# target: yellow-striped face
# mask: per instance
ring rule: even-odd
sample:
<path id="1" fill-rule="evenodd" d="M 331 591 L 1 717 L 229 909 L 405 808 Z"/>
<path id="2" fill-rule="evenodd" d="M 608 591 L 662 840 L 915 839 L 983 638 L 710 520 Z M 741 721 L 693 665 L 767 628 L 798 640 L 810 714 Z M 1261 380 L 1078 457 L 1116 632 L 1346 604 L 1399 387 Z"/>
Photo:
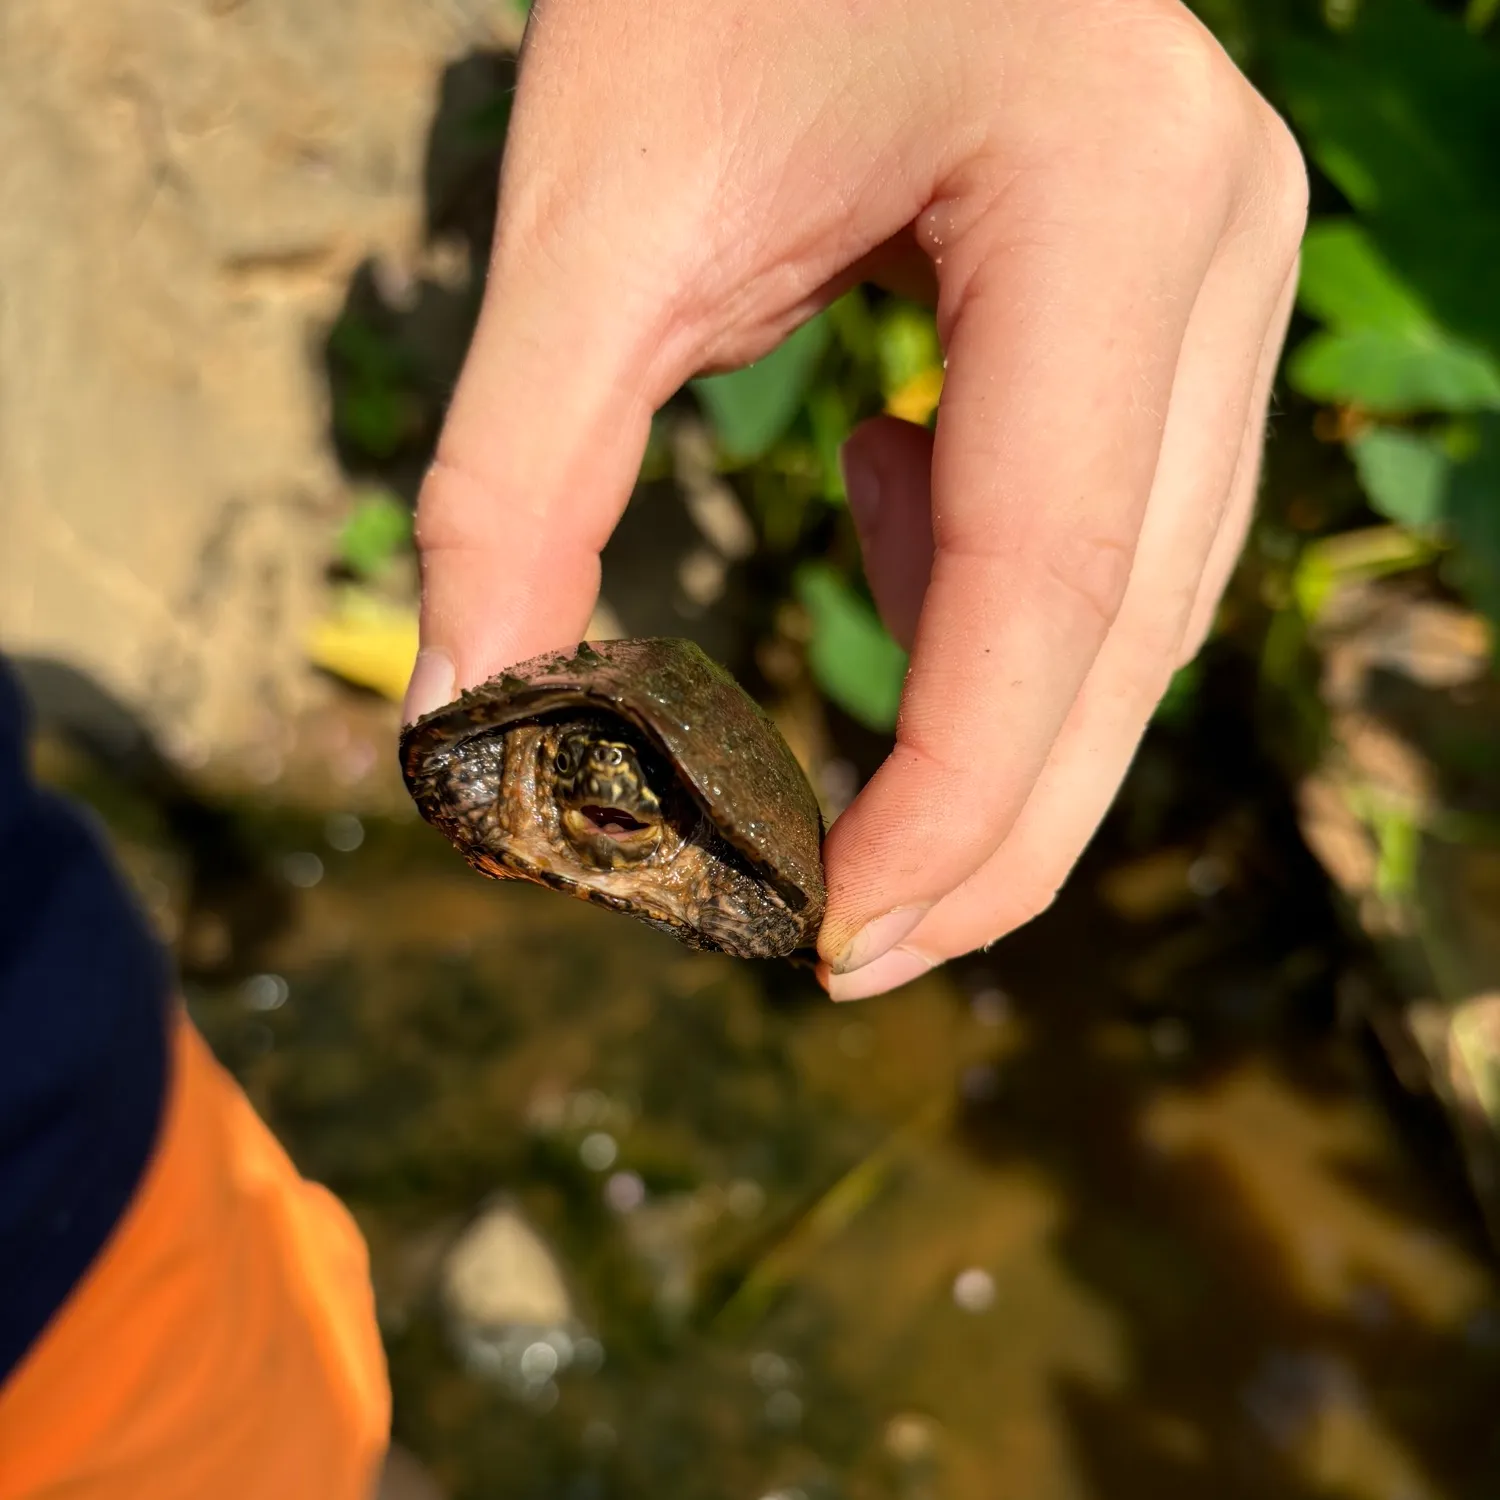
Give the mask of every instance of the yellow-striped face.
<path id="1" fill-rule="evenodd" d="M 657 849 L 663 832 L 664 812 L 659 794 L 651 787 L 636 746 L 596 725 L 584 724 L 561 727 L 550 747 L 550 765 L 544 766 L 559 812 L 563 833 L 580 857 L 602 868 L 617 868 L 646 859 Z"/>

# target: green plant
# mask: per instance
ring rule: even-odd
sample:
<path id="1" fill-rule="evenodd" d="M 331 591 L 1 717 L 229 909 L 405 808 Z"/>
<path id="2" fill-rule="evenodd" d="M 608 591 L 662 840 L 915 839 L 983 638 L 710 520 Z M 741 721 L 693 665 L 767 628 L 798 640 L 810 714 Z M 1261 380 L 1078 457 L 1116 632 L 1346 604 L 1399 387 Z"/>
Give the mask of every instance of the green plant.
<path id="1" fill-rule="evenodd" d="M 1303 395 L 1352 410 L 1356 420 L 1344 424 L 1350 454 L 1372 509 L 1448 549 L 1443 574 L 1493 620 L 1500 621 L 1500 290 L 1500 58 L 1481 36 L 1495 8 L 1471 3 L 1463 19 L 1418 0 L 1366 0 L 1340 30 L 1288 24 L 1267 46 L 1270 73 L 1312 160 L 1349 207 L 1314 219 L 1306 238 L 1299 294 L 1301 309 L 1321 326 L 1292 351 L 1286 377 Z"/>

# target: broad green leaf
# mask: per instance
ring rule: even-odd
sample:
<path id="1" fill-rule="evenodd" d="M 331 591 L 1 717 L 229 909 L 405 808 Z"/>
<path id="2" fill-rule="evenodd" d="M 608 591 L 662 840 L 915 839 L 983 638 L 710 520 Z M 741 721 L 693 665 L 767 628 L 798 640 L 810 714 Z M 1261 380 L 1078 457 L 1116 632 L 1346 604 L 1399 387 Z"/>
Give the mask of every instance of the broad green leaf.
<path id="1" fill-rule="evenodd" d="M 1425 411 L 1466 412 L 1500 409 L 1500 370 L 1485 353 L 1448 337 L 1435 328 L 1425 332 L 1370 330 L 1315 333 L 1296 350 L 1288 364 L 1288 376 L 1295 389 L 1318 401 L 1351 403 L 1380 414 L 1402 414 Z"/>
<path id="2" fill-rule="evenodd" d="M 1374 509 L 1391 521 L 1415 530 L 1429 530 L 1442 524 L 1444 517 L 1444 500 L 1452 462 L 1441 441 L 1432 436 L 1378 426 L 1362 434 L 1350 444 L 1350 453 L 1365 491 Z"/>
<path id="3" fill-rule="evenodd" d="M 1299 293 L 1301 306 L 1330 325 L 1331 332 L 1313 336 L 1296 352 L 1288 366 L 1295 387 L 1315 399 L 1356 403 L 1378 413 L 1397 413 L 1430 410 L 1462 412 L 1500 408 L 1500 362 L 1485 350 L 1448 332 L 1432 317 L 1423 301 L 1394 269 L 1365 226 L 1349 219 L 1334 219 L 1315 224 L 1306 237 Z"/>
<path id="4" fill-rule="evenodd" d="M 1371 577 L 1426 564 L 1444 547 L 1443 574 L 1481 613 L 1500 626 L 1500 417 L 1486 415 L 1427 435 L 1377 428 L 1351 443 L 1352 455 L 1373 505 L 1408 531 L 1392 527 L 1331 537 L 1304 548 L 1295 585 L 1299 606 L 1308 618 L 1315 617 L 1330 580 L 1353 573 Z"/>
<path id="5" fill-rule="evenodd" d="M 794 580 L 795 594 L 813 622 L 808 661 L 817 682 L 829 699 L 866 727 L 888 732 L 895 724 L 907 663 L 907 655 L 885 630 L 872 606 L 864 600 L 841 574 L 824 563 L 809 563 L 800 568 Z"/>
<path id="6" fill-rule="evenodd" d="M 1298 294 L 1302 308 L 1337 330 L 1378 329 L 1386 331 L 1428 330 L 1434 323 L 1426 308 L 1390 267 L 1362 224 L 1350 218 L 1328 218 L 1312 224 L 1304 238 Z"/>
<path id="7" fill-rule="evenodd" d="M 1290 113 L 1318 164 L 1355 207 L 1364 211 L 1400 207 L 1407 213 L 1493 203 L 1500 166 L 1495 147 L 1500 138 L 1500 58 L 1468 34 L 1460 21 L 1419 0 L 1363 0 L 1351 27 L 1337 35 L 1312 29 L 1283 33 L 1272 45 L 1277 85 Z"/>
<path id="8" fill-rule="evenodd" d="M 352 511 L 342 527 L 339 538 L 339 557 L 352 572 L 365 579 L 374 578 L 397 553 L 410 545 L 413 533 L 413 520 L 410 508 L 397 497 L 383 490 L 368 490 L 356 497 Z"/>
<path id="9" fill-rule="evenodd" d="M 1391 271 L 1438 323 L 1474 344 L 1483 346 L 1500 364 L 1500 142 L 1495 142 L 1497 173 L 1489 206 L 1446 213 L 1437 211 L 1396 212 L 1369 217 L 1366 230 Z"/>
<path id="10" fill-rule="evenodd" d="M 761 456 L 785 434 L 800 407 L 830 335 L 825 315 L 819 315 L 793 332 L 784 342 L 755 364 L 727 374 L 693 380 L 692 388 L 706 409 L 725 458 L 732 463 L 747 463 Z"/>
<path id="11" fill-rule="evenodd" d="M 1422 0 L 1362 0 L 1352 25 L 1340 36 L 1281 23 L 1273 49 L 1275 84 L 1312 157 L 1361 213 L 1369 252 L 1429 317 L 1471 346 L 1483 346 L 1500 362 L 1500 54 L 1468 33 L 1460 21 Z M 1369 270 L 1340 238 L 1356 232 L 1345 225 L 1312 229 L 1306 253 L 1314 261 L 1330 246 L 1342 252 L 1341 273 Z M 1316 296 L 1329 282 L 1314 264 L 1302 285 L 1303 304 L 1317 312 Z M 1361 279 L 1347 295 L 1371 292 L 1369 282 Z"/>

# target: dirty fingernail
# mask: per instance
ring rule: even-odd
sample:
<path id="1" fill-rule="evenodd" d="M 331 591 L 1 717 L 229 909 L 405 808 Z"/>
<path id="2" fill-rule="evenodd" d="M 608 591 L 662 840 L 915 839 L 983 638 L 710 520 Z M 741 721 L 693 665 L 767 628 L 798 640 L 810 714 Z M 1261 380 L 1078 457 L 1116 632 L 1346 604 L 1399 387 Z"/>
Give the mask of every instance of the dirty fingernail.
<path id="1" fill-rule="evenodd" d="M 935 961 L 913 950 L 897 947 L 852 973 L 831 973 L 827 981 L 828 994 L 835 1001 L 851 1001 L 865 998 L 897 988 L 919 977 L 934 967 Z"/>
<path id="2" fill-rule="evenodd" d="M 873 962 L 911 933 L 929 909 L 929 904 L 916 904 L 895 909 L 873 920 L 860 930 L 842 952 L 830 964 L 831 972 L 837 975 L 847 974 Z"/>
<path id="3" fill-rule="evenodd" d="M 442 648 L 426 647 L 418 652 L 404 702 L 402 713 L 402 724 L 410 724 L 423 715 L 449 702 L 455 694 L 456 674 L 451 657 Z"/>

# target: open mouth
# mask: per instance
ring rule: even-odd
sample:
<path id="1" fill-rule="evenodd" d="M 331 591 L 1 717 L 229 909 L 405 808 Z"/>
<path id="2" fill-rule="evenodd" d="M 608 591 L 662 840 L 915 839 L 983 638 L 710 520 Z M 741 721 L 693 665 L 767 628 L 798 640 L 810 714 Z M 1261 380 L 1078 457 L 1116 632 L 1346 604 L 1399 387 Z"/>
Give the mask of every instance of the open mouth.
<path id="1" fill-rule="evenodd" d="M 592 805 L 585 805 L 579 808 L 580 814 L 600 832 L 612 838 L 621 839 L 627 838 L 646 829 L 648 825 L 620 808 Z"/>

